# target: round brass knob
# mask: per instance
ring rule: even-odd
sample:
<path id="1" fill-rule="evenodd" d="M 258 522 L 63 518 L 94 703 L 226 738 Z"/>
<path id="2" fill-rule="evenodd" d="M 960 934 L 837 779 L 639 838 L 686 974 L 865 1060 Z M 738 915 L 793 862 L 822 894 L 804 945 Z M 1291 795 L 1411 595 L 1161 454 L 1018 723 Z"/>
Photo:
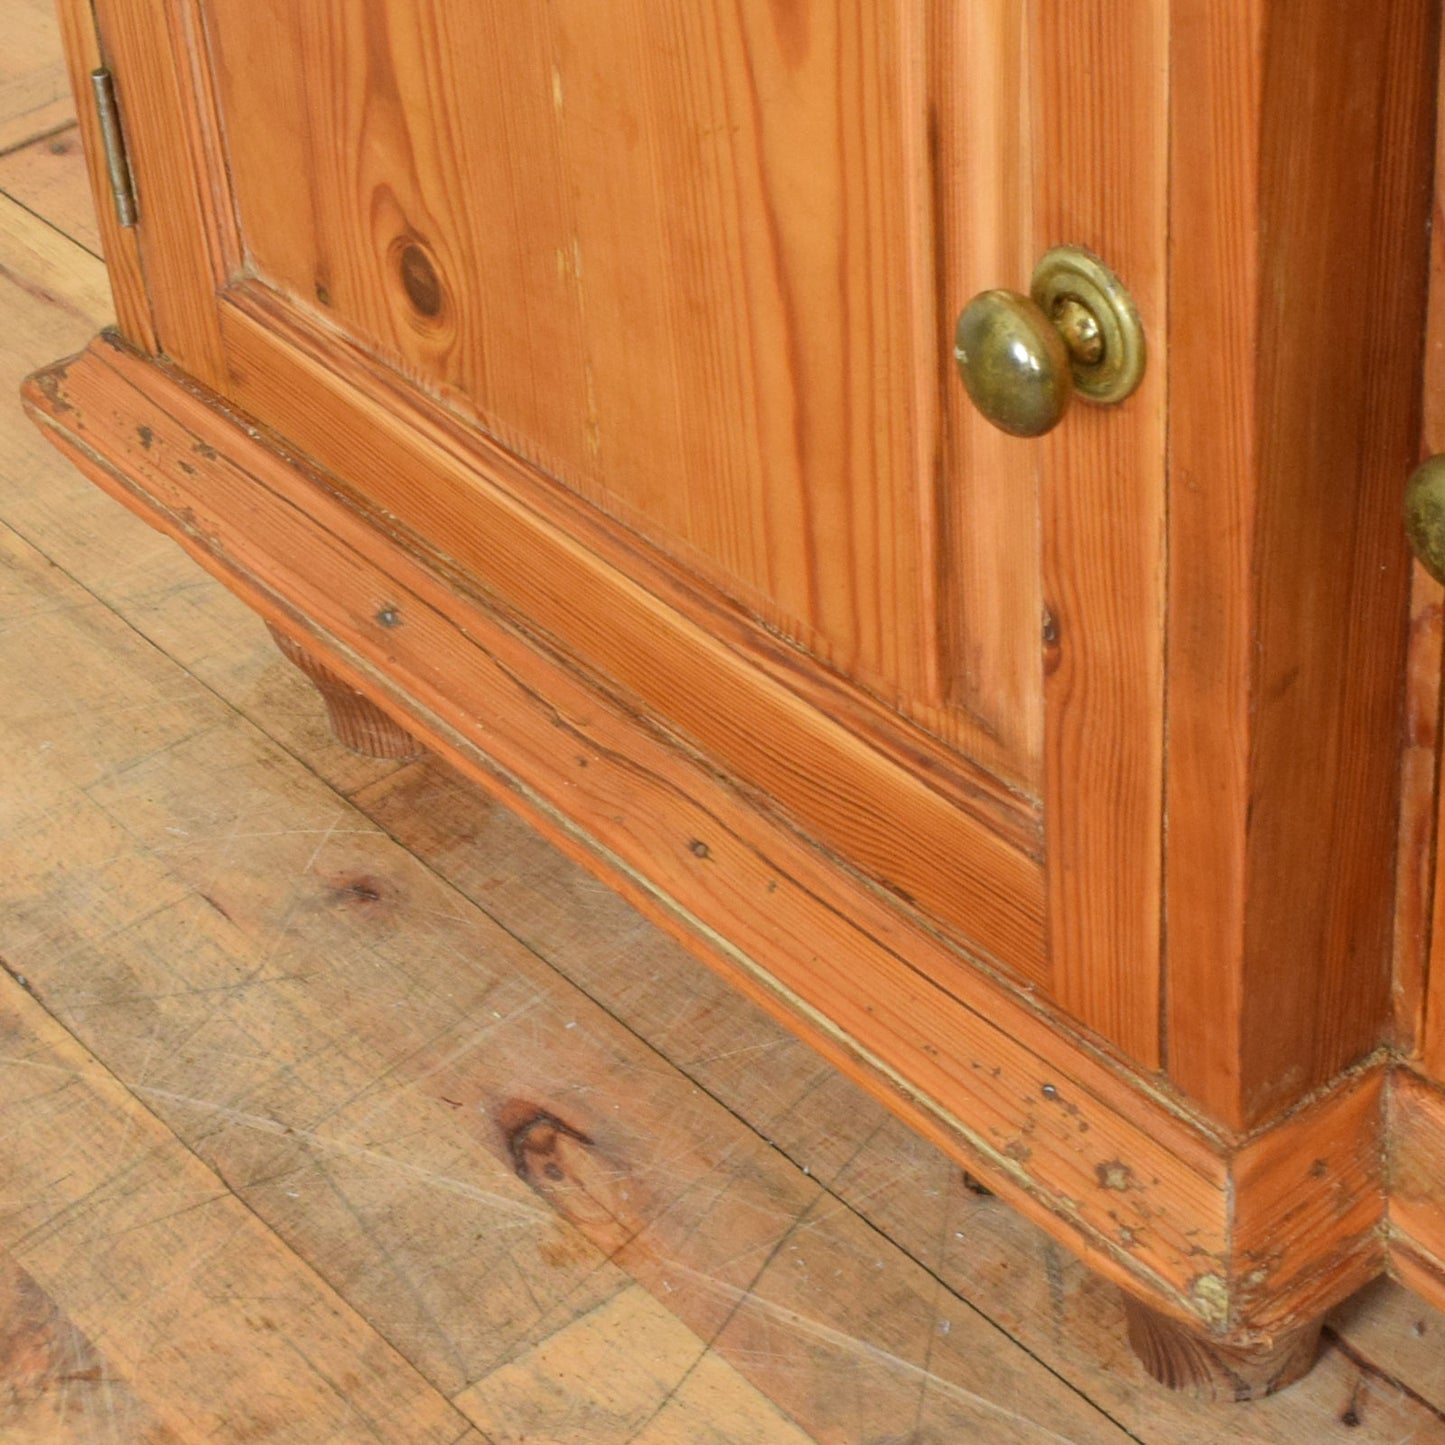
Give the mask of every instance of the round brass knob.
<path id="1" fill-rule="evenodd" d="M 1133 300 L 1115 275 L 1095 256 L 1079 247 L 1057 247 L 1046 254 L 1035 268 L 1029 297 L 1009 290 L 990 290 L 973 297 L 959 317 L 955 333 L 955 359 L 968 394 L 983 415 L 1002 430 L 1021 437 L 1040 436 L 1060 423 L 1075 392 L 1087 401 L 1115 405 L 1133 392 L 1144 374 L 1145 351 L 1143 331 Z"/>
<path id="2" fill-rule="evenodd" d="M 970 301 L 958 319 L 955 335 L 955 357 L 965 388 L 978 411 L 1002 430 L 1021 437 L 1036 437 L 1054 428 L 1064 416 L 1073 391 L 1070 357 L 1062 335 L 1035 301 L 1018 293 L 1001 289 L 982 292 Z"/>
<path id="3" fill-rule="evenodd" d="M 1427 460 L 1414 471 L 1406 487 L 1404 511 L 1406 532 L 1410 547 L 1419 561 L 1436 580 L 1445 583 L 1445 455 L 1437 455 Z"/>

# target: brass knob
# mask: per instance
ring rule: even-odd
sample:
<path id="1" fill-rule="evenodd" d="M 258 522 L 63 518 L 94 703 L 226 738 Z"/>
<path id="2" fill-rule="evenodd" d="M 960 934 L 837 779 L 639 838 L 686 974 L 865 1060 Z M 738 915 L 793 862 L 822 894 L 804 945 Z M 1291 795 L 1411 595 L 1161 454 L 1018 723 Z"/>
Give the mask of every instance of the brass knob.
<path id="1" fill-rule="evenodd" d="M 1404 510 L 1406 534 L 1413 553 L 1429 573 L 1438 581 L 1445 583 L 1445 455 L 1437 455 L 1427 460 L 1414 471 L 1406 487 Z"/>
<path id="2" fill-rule="evenodd" d="M 1145 357 L 1144 335 L 1134 302 L 1116 276 L 1095 256 L 1079 247 L 1057 247 L 1046 254 L 1035 269 L 1028 297 L 1009 290 L 989 290 L 974 297 L 959 316 L 955 333 L 955 359 L 968 394 L 983 415 L 1002 430 L 1021 437 L 1040 436 L 1060 423 L 1075 392 L 1087 401 L 1116 405 L 1135 390 L 1143 376 Z"/>
<path id="3" fill-rule="evenodd" d="M 955 358 L 966 390 L 977 409 L 996 426 L 1016 436 L 1038 437 L 1061 422 L 1073 392 L 1070 357 L 1062 335 L 1035 301 L 1016 292 L 1001 289 L 982 292 L 970 301 L 958 319 L 955 335 Z"/>

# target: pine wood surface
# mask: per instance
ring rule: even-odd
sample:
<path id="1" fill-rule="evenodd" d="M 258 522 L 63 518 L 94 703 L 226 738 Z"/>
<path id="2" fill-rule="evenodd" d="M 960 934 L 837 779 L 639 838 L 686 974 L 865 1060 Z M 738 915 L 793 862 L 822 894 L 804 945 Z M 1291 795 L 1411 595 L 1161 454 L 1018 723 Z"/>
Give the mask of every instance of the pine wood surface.
<path id="1" fill-rule="evenodd" d="M 1051 985 L 1060 1004 L 1148 1069 L 1168 1063 L 1161 1021 L 1163 819 L 1166 430 L 1167 369 L 1158 356 L 1134 396 L 1119 408 L 1080 407 L 1041 442 L 1040 526 L 1045 636 L 1045 824 L 1048 858 Z M 1036 226 L 1051 244 L 1064 237 L 1103 256 L 1128 285 L 1159 351 L 1170 343 L 1169 258 L 1170 7 L 1092 0 L 1058 12 L 1031 8 L 1029 45 L 1039 67 L 1029 93 L 1035 112 Z"/>
<path id="2" fill-rule="evenodd" d="M 0 522 L 4 526 L 0 720 L 9 765 L 0 788 L 0 956 L 5 960 L 0 1137 L 26 1143 L 0 1153 L 0 1285 L 5 1292 L 0 1424 L 14 1441 L 447 1439 L 687 1442 L 1126 1439 L 1154 1442 L 1445 1441 L 1444 1320 L 1392 1285 L 1375 1285 L 1335 1315 L 1317 1371 L 1290 1393 L 1220 1415 L 1156 1390 L 1126 1352 L 1114 1295 L 1004 1205 L 968 1193 L 953 1167 L 516 821 L 434 762 L 387 765 L 344 752 L 326 733 L 319 704 L 242 606 L 58 460 L 10 402 L 0 412 Z M 0 199 L 0 381 L 11 398 L 23 372 L 82 343 L 105 317 L 106 282 L 94 260 L 36 217 Z M 356 1412 L 384 1396 L 370 1426 Z"/>
<path id="3" fill-rule="evenodd" d="M 55 10 L 49 0 L 12 0 L 6 5 L 3 43 L 0 47 L 0 155 L 27 144 L 35 138 L 73 122 L 74 110 L 63 65 L 57 65 L 58 33 Z"/>
<path id="4" fill-rule="evenodd" d="M 125 264 L 116 281 L 117 313 L 129 336 L 145 330 L 195 376 L 220 386 L 226 372 L 210 298 L 225 269 L 215 258 L 222 252 L 221 219 L 226 213 L 204 183 L 203 130 L 184 52 L 187 22 L 196 23 L 195 5 L 117 5 L 101 14 L 93 0 L 57 0 L 77 95 L 84 93 L 87 60 L 103 60 L 116 78 L 116 97 L 137 197 L 145 196 L 146 225 L 118 229 L 94 146 L 90 147 L 92 185 L 109 261 L 113 254 Z M 147 116 L 160 116 L 173 126 L 169 143 L 155 148 L 135 144 Z M 93 106 L 80 109 L 80 125 L 92 124 Z"/>
<path id="5" fill-rule="evenodd" d="M 1443 906 L 1434 887 L 1439 800 L 1437 796 L 1441 726 L 1442 643 L 1445 639 L 1441 586 L 1416 562 L 1411 567 L 1410 619 L 1402 758 L 1393 984 L 1396 1041 L 1403 1053 L 1416 1055 L 1438 1076 L 1445 1067 L 1445 1050 L 1426 1032 L 1432 1013 L 1438 1022 L 1440 1009 L 1427 1010 L 1428 981 L 1445 976 L 1445 970 L 1431 970 L 1432 939 L 1440 934 L 1436 912 Z M 1430 284 L 1426 323 L 1420 460 L 1445 449 L 1445 209 L 1445 132 L 1437 131 L 1431 218 Z M 1437 113 L 1445 101 L 1445 68 L 1441 67 L 1437 83 Z"/>
<path id="6" fill-rule="evenodd" d="M 1223 1119 L 1244 1126 L 1374 1047 L 1390 1017 L 1390 957 L 1407 598 L 1411 572 L 1399 522 L 1400 494 L 1418 449 L 1439 6 L 1420 0 L 1363 11 L 1343 0 L 1293 7 L 1256 0 L 1176 0 L 1173 17 L 1170 425 L 1167 1052 L 1169 1075 Z M 1361 227 L 1358 216 L 1395 219 Z"/>
<path id="7" fill-rule="evenodd" d="M 936 285 L 948 285 L 955 248 L 933 232 L 925 48 L 929 0 L 890 5 L 657 4 L 543 11 L 435 1 L 376 6 L 354 25 L 285 5 L 211 4 L 206 24 L 248 269 L 486 428 L 512 449 L 702 572 L 789 638 L 1037 793 L 1040 687 L 1017 685 L 1037 651 L 1038 609 L 1007 608 L 1008 633 L 982 633 L 967 606 L 970 669 L 939 653 L 936 468 L 955 469 L 933 444 L 939 375 L 951 363 L 936 315 Z M 1005 537 L 988 521 L 1006 508 L 1014 477 L 977 472 L 984 532 L 1011 554 L 1031 547 L 1033 528 Z M 947 57 L 943 72 L 991 65 L 993 50 Z"/>
<path id="8" fill-rule="evenodd" d="M 117 327 L 136 344 L 154 351 L 157 343 L 151 303 L 142 274 L 138 227 L 121 227 L 115 208 L 96 108 L 93 103 L 80 104 L 74 121 L 82 141 L 93 206 L 93 218 L 100 235 L 112 293 Z M 64 62 L 69 71 L 72 95 L 84 97 L 91 91 L 90 76 L 95 69 L 110 65 L 110 54 L 103 54 L 90 0 L 56 0 L 55 7 Z"/>
<path id="9" fill-rule="evenodd" d="M 1398 920 L 1395 976 L 1397 1026 L 1405 1047 L 1415 1050 L 1429 1076 L 1445 1080 L 1445 909 L 1445 892 L 1438 884 L 1437 852 L 1445 797 L 1439 789 L 1442 701 L 1442 648 L 1445 644 L 1444 589 L 1416 562 L 1411 577 L 1410 688 L 1407 698 L 1406 749 L 1403 760 Z M 1426 337 L 1422 431 L 1420 459 L 1445 451 L 1445 133 L 1437 134 L 1436 174 L 1431 219 L 1431 281 Z M 1445 69 L 1442 65 L 1438 100 L 1445 106 Z"/>
<path id="10" fill-rule="evenodd" d="M 664 744 L 640 734 L 616 705 L 392 542 L 318 481 L 165 369 L 104 336 L 80 357 L 40 373 L 25 388 L 27 407 L 91 480 L 147 517 L 268 618 L 318 652 L 327 668 L 384 706 L 473 780 L 534 821 L 566 852 L 599 874 L 969 1167 L 982 1162 L 999 1191 L 1105 1274 L 1144 1292 L 1157 1307 L 1202 1322 L 1241 1348 L 1312 1319 L 1383 1267 L 1378 1060 L 1302 1110 L 1232 1150 L 1166 1100 L 1144 1091 L 998 986 L 961 969 L 886 914 L 841 929 L 828 899 L 865 904 L 847 878 Z M 742 954 L 718 947 L 709 925 L 720 903 L 730 924 L 747 919 Z M 573 744 L 562 751 L 544 742 L 561 726 Z M 895 1087 L 898 1077 L 923 1091 L 925 1103 Z M 736 901 L 753 898 L 766 908 L 738 913 Z M 823 1010 L 839 1032 L 818 1026 Z"/>
<path id="11" fill-rule="evenodd" d="M 269 630 L 282 653 L 306 675 L 316 688 L 326 708 L 332 730 L 338 741 L 353 751 L 372 758 L 407 761 L 419 758 L 426 750 L 397 721 L 377 707 L 369 698 L 325 667 L 318 659 L 273 625 Z"/>
<path id="12" fill-rule="evenodd" d="M 26 406 L 92 481 L 145 516 L 280 628 L 319 653 L 326 667 L 372 697 L 473 779 L 541 826 L 566 853 L 598 871 L 655 920 L 701 950 L 711 963 L 932 1136 L 1004 1173 L 996 1187 L 1091 1256 L 1099 1269 L 1162 1293 L 1161 1307 L 1196 1313 L 1199 1275 L 1210 1272 L 1225 1289 L 1202 1310 L 1213 1326 L 1258 1329 L 1293 1311 L 1289 1294 L 1261 1293 L 1266 1308 L 1245 1321 L 1231 1307 L 1226 1170 L 1219 1143 L 1173 1103 L 1152 1096 L 1001 986 L 962 967 L 924 930 L 909 925 L 822 856 L 665 742 L 638 731 L 630 714 L 456 586 L 395 547 L 387 535 L 176 376 L 107 337 L 26 385 Z M 1282 1238 L 1275 1268 L 1292 1258 L 1294 1240 Z"/>
<path id="13" fill-rule="evenodd" d="M 960 808 L 898 793 L 808 734 L 790 773 L 764 745 L 789 719 L 750 696 L 738 730 L 674 609 L 609 630 L 544 594 L 557 638 L 868 874 L 1020 974 L 1141 1064 L 1155 1065 L 1228 1127 L 1261 1124 L 1370 1050 L 1387 1021 L 1399 710 L 1407 565 L 1396 520 L 1397 479 L 1415 446 L 1437 11 L 1431 0 L 1350 13 L 1344 0 L 1287 11 L 1258 0 L 1139 7 L 1079 3 L 1054 25 L 1002 4 L 999 25 L 949 25 L 950 7 L 796 6 L 791 27 L 761 5 L 648 10 L 661 29 L 627 92 L 604 63 L 636 55 L 640 6 L 603 34 L 580 12 L 522 19 L 498 7 L 378 5 L 337 27 L 277 7 L 98 2 L 151 218 L 141 229 L 164 353 L 347 478 L 530 615 L 554 575 L 535 517 L 501 550 L 485 491 L 464 465 L 487 447 L 461 441 L 462 468 L 432 465 L 459 397 L 497 384 L 496 356 L 550 355 L 548 325 L 627 358 L 631 319 L 654 342 L 632 368 L 655 413 L 641 420 L 596 364 L 580 411 L 641 449 L 625 513 L 668 530 L 679 501 L 655 479 L 696 460 L 727 475 L 735 437 L 700 423 L 717 397 L 690 369 L 728 322 L 700 332 L 686 298 L 723 296 L 749 320 L 732 360 L 767 396 L 747 455 L 806 512 L 815 505 L 809 447 L 834 456 L 827 526 L 791 530 L 747 508 L 749 469 L 705 507 L 703 554 L 748 571 L 737 536 L 765 537 L 767 585 L 809 604 L 798 630 L 763 606 L 761 616 L 838 665 L 905 710 L 940 688 L 968 643 L 973 554 L 953 546 L 962 513 L 897 493 L 942 485 L 922 460 L 931 436 L 968 444 L 907 357 L 932 356 L 919 312 L 953 313 L 949 264 L 917 256 L 931 205 L 939 255 L 953 255 L 948 199 L 926 195 L 922 113 L 940 78 L 899 35 L 927 36 L 947 68 L 972 79 L 938 115 L 977 138 L 962 147 L 999 216 L 1001 255 L 1033 232 L 1091 240 L 1138 289 L 1167 358 L 1132 405 L 1042 444 L 1037 537 L 1044 619 L 1043 640 L 1045 877 L 1007 880 Z M 485 247 L 517 233 L 566 262 L 551 288 L 527 273 L 476 321 Z M 859 160 L 845 187 L 828 164 L 799 181 L 767 120 L 773 106 L 828 153 Z M 982 538 L 1012 527 L 990 586 L 1035 544 L 1026 508 L 981 499 Z M 855 471 L 863 446 L 851 422 L 878 394 L 892 402 L 867 442 L 887 464 L 886 507 Z M 486 63 L 501 48 L 518 60 L 477 102 L 460 104 L 447 61 Z M 1168 668 L 1162 651 L 1164 383 L 1171 393 Z M 560 212 L 531 215 L 531 190 L 487 169 L 509 151 L 529 156 Z M 535 124 L 500 149 L 474 134 L 495 92 Z M 300 86 L 295 66 L 254 64 L 274 15 L 321 84 Z M 963 619 L 900 646 L 872 604 L 904 599 L 912 620 Z M 846 241 L 820 260 L 790 205 L 799 196 Z M 615 215 L 570 181 L 578 157 L 624 197 Z M 1025 930 L 970 934 L 1001 896 L 1020 902 Z M 476 355 L 464 331 L 495 315 L 518 345 Z M 831 546 L 868 574 L 834 587 L 814 564 Z M 955 741 L 1028 791 L 1039 782 L 960 733 Z M 621 173 L 593 131 L 646 138 Z M 769 84 L 766 106 L 745 93 L 742 36 Z M 272 165 L 272 122 L 279 146 L 310 134 L 316 154 Z M 983 690 L 1003 700 L 1032 663 L 992 673 Z M 868 511 L 896 518 L 901 540 L 878 551 Z M 734 271 L 712 273 L 689 242 L 705 234 Z M 712 636 L 703 579 L 682 615 Z M 475 190 L 507 224 L 488 227 L 458 200 Z M 891 420 L 912 408 L 919 446 L 910 458 Z M 1042 880 L 1051 948 L 1030 948 Z M 875 277 L 907 252 L 899 285 L 880 301 Z M 989 880 L 948 875 L 975 847 Z M 574 522 L 530 493 L 526 502 L 572 537 Z M 838 358 L 827 383 L 803 386 L 820 354 Z M 821 305 L 813 277 L 831 278 L 839 307 Z M 607 479 L 590 471 L 565 478 L 583 493 Z M 1026 197 L 1011 194 L 1010 163 L 1029 177 Z M 1161 850 L 1160 764 L 1171 830 Z M 863 354 L 877 385 L 855 391 Z M 1031 472 L 1005 458 L 1001 481 Z"/>
<path id="14" fill-rule="evenodd" d="M 134 113 L 132 148 L 155 227 L 141 227 L 157 288 L 156 315 L 164 353 L 273 425 L 538 620 L 535 601 L 556 585 L 533 522 L 503 547 L 467 462 L 486 454 L 474 431 L 441 405 L 408 404 L 436 392 L 460 408 L 466 389 L 447 376 L 468 354 L 479 247 L 508 245 L 509 234 L 531 235 L 522 278 L 558 247 L 577 276 L 506 287 L 482 309 L 520 344 L 487 354 L 519 368 L 551 326 L 576 324 L 607 359 L 632 355 L 633 327 L 668 342 L 641 353 L 629 370 L 659 404 L 637 425 L 596 357 L 584 414 L 597 412 L 616 449 L 656 430 L 665 456 L 695 462 L 727 426 L 703 427 L 731 373 L 727 364 L 699 398 L 694 357 L 710 354 L 725 320 L 699 331 L 692 297 L 725 294 L 749 325 L 737 337 L 739 373 L 756 381 L 765 415 L 749 465 L 811 518 L 801 530 L 746 513 L 747 487 L 733 477 L 703 530 L 768 538 L 769 603 L 756 609 L 857 680 L 834 683 L 850 725 L 876 694 L 921 720 L 930 736 L 876 714 L 860 732 L 884 756 L 915 754 L 949 794 L 951 772 L 985 795 L 968 757 L 1036 792 L 1041 672 L 1051 730 L 1042 795 L 1053 810 L 1050 891 L 1060 986 L 1051 994 L 1094 1030 L 1147 1067 L 1159 1062 L 1159 807 L 1162 714 L 1162 374 L 1109 420 L 1073 420 L 1076 446 L 1049 451 L 1048 486 L 1032 461 L 954 420 L 946 324 L 966 295 L 1010 279 L 1020 286 L 1043 243 L 1067 235 L 1104 247 L 1163 327 L 1165 32 L 1158 15 L 1123 16 L 1116 5 L 1079 4 L 1060 27 L 1002 5 L 996 22 L 954 26 L 952 6 L 800 6 L 788 25 L 761 5 L 708 9 L 715 26 L 686 52 L 669 31 L 645 54 L 644 81 L 626 95 L 586 56 L 616 57 L 632 44 L 642 10 L 594 35 L 578 12 L 533 21 L 477 6 L 377 7 L 338 33 L 279 7 L 96 8 Z M 896 778 L 879 809 L 877 769 L 758 703 L 758 647 L 776 646 L 766 629 L 714 663 L 746 674 L 722 689 L 672 612 L 604 629 L 545 595 L 565 648 L 636 691 L 645 709 L 673 725 L 883 884 L 1047 990 L 1042 950 L 1009 955 L 965 921 L 988 916 L 990 898 L 1013 897 L 1032 915 L 1038 884 L 1004 866 L 981 897 L 968 878 L 940 877 L 975 853 L 984 872 L 1009 860 Z M 999 253 L 950 196 L 930 195 L 926 104 L 953 124 L 961 164 L 1001 213 L 1019 216 L 1017 175 L 1041 177 L 1035 218 L 1001 230 Z M 536 217 L 535 188 L 491 172 L 493 150 L 474 134 L 494 89 L 536 120 L 508 143 L 558 184 L 568 215 Z M 491 27 L 514 43 L 519 65 L 462 107 L 443 65 L 427 57 L 470 54 Z M 588 195 L 610 171 L 590 134 L 601 128 L 651 137 L 618 183 L 627 218 L 597 212 Z M 854 163 L 847 186 L 814 161 L 804 183 L 766 118 L 776 106 L 799 136 L 827 138 Z M 727 290 L 681 239 L 647 220 L 667 204 L 747 281 Z M 253 63 L 271 29 L 296 24 L 300 50 L 323 83 L 298 86 L 294 66 Z M 813 210 L 842 226 L 843 275 L 818 262 L 801 216 Z M 564 492 L 545 478 L 507 480 L 543 516 L 586 531 L 548 493 Z M 628 506 L 613 506 L 647 532 L 647 507 L 666 519 L 678 504 L 644 480 Z M 713 635 L 705 579 L 665 578 L 661 592 L 693 589 L 680 611 Z M 412 455 L 448 424 L 465 432 L 458 468 Z M 786 685 L 797 699 L 826 693 L 827 673 L 796 652 Z M 865 443 L 889 467 L 859 474 L 861 413 L 893 398 Z M 737 37 L 767 77 L 766 105 L 747 94 Z M 775 615 L 776 592 L 806 594 L 810 615 L 797 627 Z M 901 644 L 873 604 L 882 598 L 920 625 Z M 1062 123 L 1100 100 L 1101 124 L 1087 142 Z M 205 50 L 192 96 L 174 81 L 178 57 Z M 648 24 L 701 24 L 692 8 L 647 10 Z M 236 177 L 241 189 L 239 233 L 215 194 Z M 675 128 L 701 138 L 699 163 L 672 154 Z M 568 191 L 570 145 L 587 161 L 587 182 Z M 628 557 L 628 576 L 658 591 L 645 558 Z M 690 279 L 664 319 L 655 313 L 677 278 Z M 917 439 L 911 456 L 893 424 L 907 414 Z M 963 824 L 974 809 L 950 794 L 947 815 Z M 494 386 L 496 366 L 470 365 L 478 387 Z M 634 298 L 640 257 L 654 257 L 645 288 Z M 440 295 L 436 316 L 420 315 L 416 296 Z M 332 268 L 357 295 L 338 306 Z M 1039 104 L 1009 108 L 1011 82 Z M 696 465 L 682 491 L 708 494 Z M 813 367 L 829 356 L 828 380 L 814 385 Z M 882 26 L 875 56 L 859 36 Z"/>
<path id="15" fill-rule="evenodd" d="M 659 740 L 649 738 L 608 698 L 354 513 L 337 495 L 180 378 L 107 335 L 71 361 L 39 373 L 24 390 L 30 412 L 91 480 L 151 521 L 270 620 L 317 652 L 325 668 L 375 700 L 472 779 L 537 823 L 565 852 L 591 868 L 970 1168 L 981 1161 L 999 1191 L 1105 1274 L 1142 1291 L 1156 1307 L 1202 1322 L 1240 1348 L 1314 1318 L 1383 1267 L 1378 1060 L 1302 1110 L 1235 1148 L 1083 1047 L 1057 1021 L 1040 1017 L 1003 988 L 958 967 L 819 856 Z M 741 951 L 716 946 L 717 909 L 730 927 Z M 561 727 L 571 746 L 547 744 Z M 846 927 L 835 908 L 849 902 Z"/>
<path id="16" fill-rule="evenodd" d="M 986 778 L 963 767 L 939 777 L 938 762 L 923 751 L 878 744 L 845 707 L 836 719 L 814 671 L 790 656 L 768 658 L 726 610 L 700 607 L 675 578 L 631 555 L 624 543 L 548 492 L 507 454 L 436 426 L 407 389 L 394 389 L 346 354 L 288 326 L 284 317 L 243 297 L 221 311 L 234 398 L 340 477 L 366 476 L 366 495 L 423 539 L 446 538 L 445 557 L 492 596 L 682 732 L 817 837 L 1010 970 L 1037 982 L 1047 981 L 1043 874 L 1036 833 Z"/>

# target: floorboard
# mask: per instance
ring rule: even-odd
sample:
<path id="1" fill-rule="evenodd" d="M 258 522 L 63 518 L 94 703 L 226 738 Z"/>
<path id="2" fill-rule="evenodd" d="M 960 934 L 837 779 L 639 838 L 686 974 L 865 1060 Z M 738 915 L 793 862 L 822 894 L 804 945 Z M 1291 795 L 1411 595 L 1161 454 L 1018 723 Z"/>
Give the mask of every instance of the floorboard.
<path id="1" fill-rule="evenodd" d="M 0 192 L 42 219 L 96 256 L 101 255 L 101 240 L 88 187 L 76 181 L 83 164 L 79 134 L 66 109 L 66 125 L 54 132 L 31 140 L 0 156 Z"/>
<path id="2" fill-rule="evenodd" d="M 58 25 L 52 0 L 4 0 L 0 10 L 0 156 L 40 136 L 56 131 L 73 121 L 73 110 L 65 69 L 61 62 Z"/>

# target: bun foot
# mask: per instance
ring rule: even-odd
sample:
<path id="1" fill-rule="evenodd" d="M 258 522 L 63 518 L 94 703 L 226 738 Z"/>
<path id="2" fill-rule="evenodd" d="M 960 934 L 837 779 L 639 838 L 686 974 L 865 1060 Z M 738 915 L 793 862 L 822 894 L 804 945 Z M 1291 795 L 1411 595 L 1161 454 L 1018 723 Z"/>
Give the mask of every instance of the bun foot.
<path id="1" fill-rule="evenodd" d="M 1241 1344 L 1218 1340 L 1147 1307 L 1123 1293 L 1129 1342 L 1147 1373 L 1164 1385 L 1203 1400 L 1240 1402 L 1260 1398 L 1278 1391 L 1302 1378 L 1313 1366 L 1318 1351 L 1322 1319 L 1257 1343 Z"/>
<path id="2" fill-rule="evenodd" d="M 283 655 L 304 673 L 317 689 L 326 707 L 333 734 L 346 748 L 373 758 L 404 761 L 421 757 L 426 751 L 413 736 L 363 694 L 330 670 L 308 650 L 268 623 L 268 630 Z"/>

